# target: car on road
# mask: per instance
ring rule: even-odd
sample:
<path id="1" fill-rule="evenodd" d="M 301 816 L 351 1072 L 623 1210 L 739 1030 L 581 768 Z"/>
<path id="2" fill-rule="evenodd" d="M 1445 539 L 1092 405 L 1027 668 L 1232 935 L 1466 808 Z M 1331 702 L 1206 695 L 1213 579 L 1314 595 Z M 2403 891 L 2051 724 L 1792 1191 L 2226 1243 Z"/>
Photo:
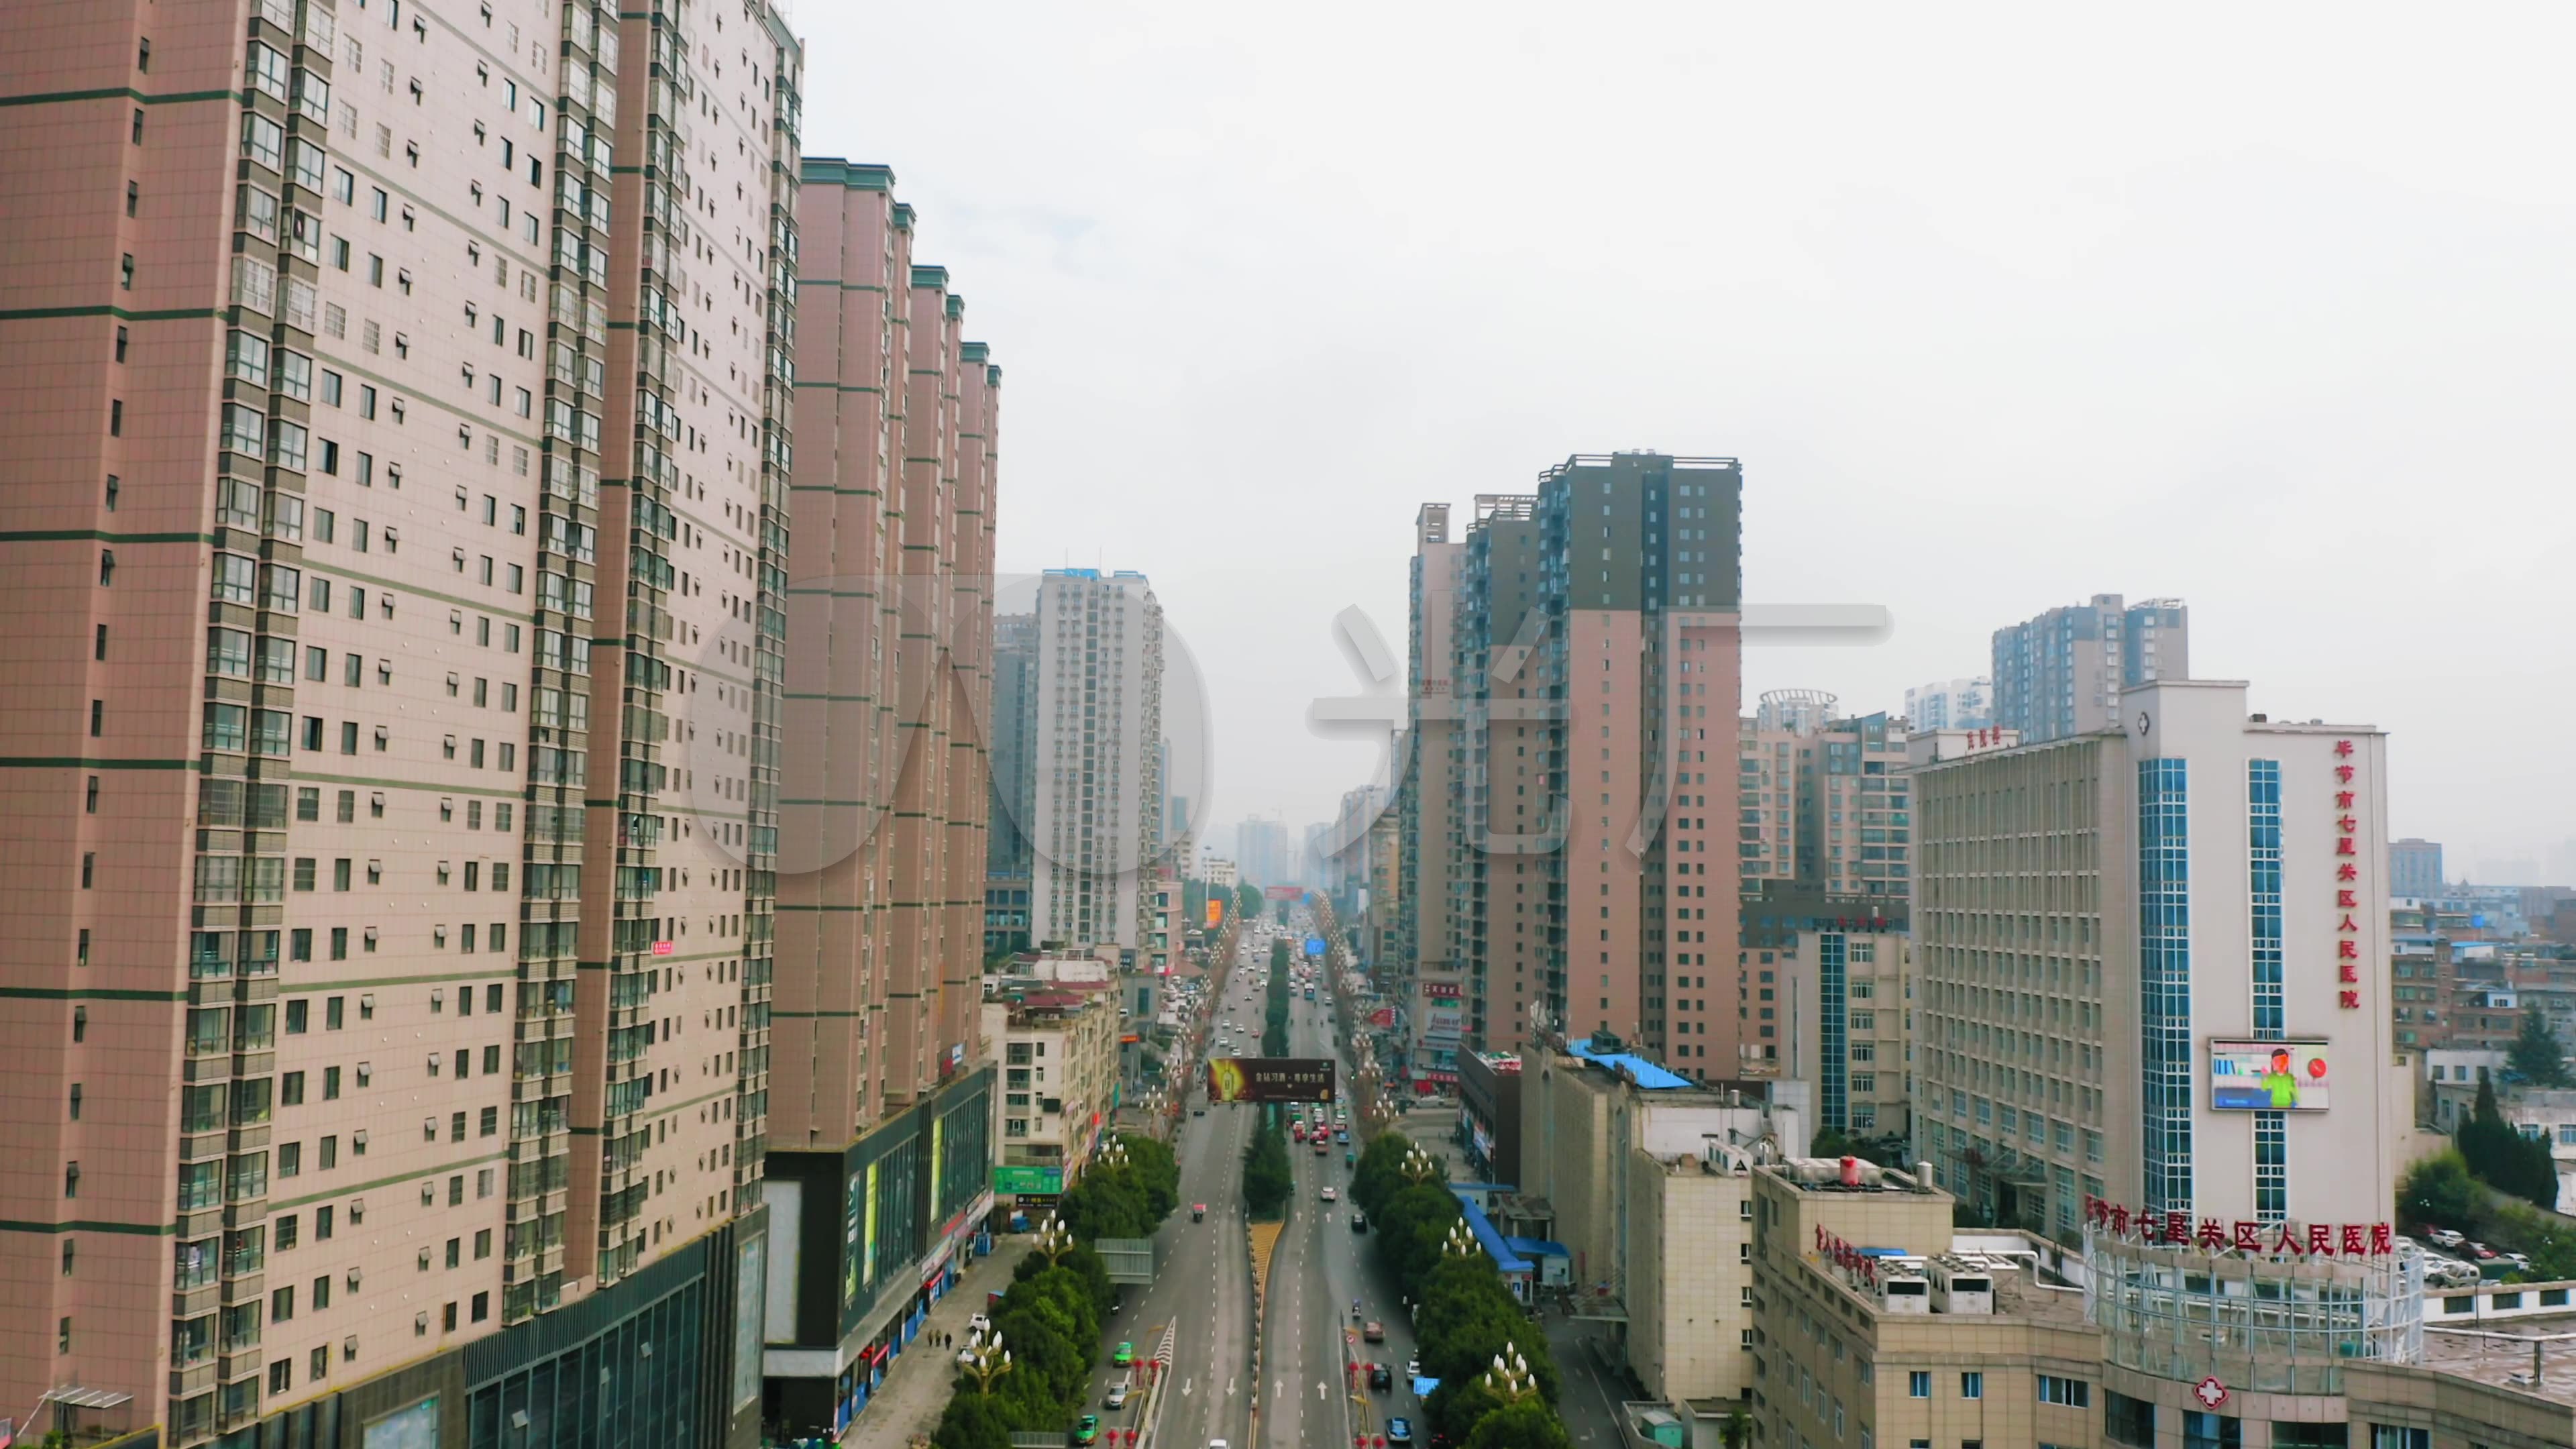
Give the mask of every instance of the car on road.
<path id="1" fill-rule="evenodd" d="M 1316 1155 L 1328 1155 L 1331 1144 L 1319 1133 L 1313 1140 L 1313 1150 Z"/>
<path id="2" fill-rule="evenodd" d="M 1420 1362 L 1417 1356 L 1409 1358 L 1405 1372 L 1408 1380 L 1417 1379 L 1421 1376 Z"/>
<path id="3" fill-rule="evenodd" d="M 968 1321 L 968 1331 L 970 1335 L 990 1334 L 993 1325 L 989 1316 L 981 1312 L 971 1315 Z"/>
<path id="4" fill-rule="evenodd" d="M 1410 1444 L 1413 1440 L 1412 1428 L 1409 1419 L 1402 1416 L 1392 1416 L 1386 1421 L 1384 1437 L 1389 1444 Z"/>
<path id="5" fill-rule="evenodd" d="M 1193 1203 L 1192 1208 L 1192 1220 L 1196 1222 L 1204 1220 L 1207 1212 L 1207 1205 L 1203 1203 Z"/>
<path id="6" fill-rule="evenodd" d="M 1367 1233 L 1368 1225 L 1364 1212 L 1355 1208 L 1350 1218 L 1351 1231 L 1356 1234 Z"/>
<path id="7" fill-rule="evenodd" d="M 1098 1415 L 1086 1414 L 1080 1417 L 1072 1431 L 1072 1443 L 1079 1445 L 1093 1444 L 1098 1438 L 1100 1423 Z"/>
<path id="8" fill-rule="evenodd" d="M 1134 1361 L 1134 1348 L 1132 1342 L 1121 1341 L 1117 1346 L 1112 1356 L 1113 1365 L 1119 1367 L 1131 1367 Z"/>
<path id="9" fill-rule="evenodd" d="M 1193 1108 L 1192 1115 L 1195 1117 L 1204 1117 L 1207 1109 L 1203 1106 Z"/>
<path id="10" fill-rule="evenodd" d="M 1306 1131 L 1305 1124 L 1301 1121 L 1292 1122 L 1292 1137 L 1298 1142 L 1303 1143 L 1306 1139 Z"/>
<path id="11" fill-rule="evenodd" d="M 1132 1379 L 1123 1378 L 1111 1386 L 1105 1398 L 1105 1407 L 1111 1410 L 1119 1410 L 1125 1406 L 1132 1389 Z"/>
<path id="12" fill-rule="evenodd" d="M 1337 1192 L 1334 1186 L 1328 1183 L 1321 1186 L 1321 1200 L 1327 1202 L 1333 1202 L 1337 1200 Z"/>
<path id="13" fill-rule="evenodd" d="M 1370 1343 L 1381 1343 L 1385 1341 L 1385 1332 L 1382 1322 L 1374 1320 L 1370 1320 L 1364 1323 L 1363 1340 Z"/>
<path id="14" fill-rule="evenodd" d="M 1392 1370 L 1384 1363 L 1370 1363 L 1368 1367 L 1368 1385 L 1371 1390 L 1386 1391 L 1393 1387 Z"/>

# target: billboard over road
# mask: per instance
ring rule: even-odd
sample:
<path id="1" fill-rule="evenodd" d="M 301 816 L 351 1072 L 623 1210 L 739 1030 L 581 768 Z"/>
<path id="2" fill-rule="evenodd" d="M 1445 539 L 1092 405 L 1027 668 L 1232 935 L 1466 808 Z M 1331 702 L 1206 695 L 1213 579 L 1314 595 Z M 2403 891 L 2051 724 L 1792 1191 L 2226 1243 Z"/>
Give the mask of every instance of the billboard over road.
<path id="1" fill-rule="evenodd" d="M 1335 1063 L 1330 1059 L 1212 1057 L 1207 1066 L 1209 1101 L 1217 1103 L 1332 1102 L 1335 1098 Z"/>
<path id="2" fill-rule="evenodd" d="M 1304 887 L 1296 885 L 1272 885 L 1265 888 L 1265 898 L 1274 901 L 1289 901 L 1293 902 L 1302 900 L 1305 894 Z"/>
<path id="3" fill-rule="evenodd" d="M 1221 926 L 1224 917 L 1225 903 L 1223 899 L 1212 895 L 1205 901 L 1206 917 L 1206 926 L 1211 929 Z"/>
<path id="4" fill-rule="evenodd" d="M 2254 1041 L 2214 1039 L 2209 1042 L 2209 1108 L 2220 1111 L 2250 1111 L 2273 1110 L 2322 1111 L 2329 1107 L 2330 1085 L 2326 1043 L 2319 1040 Z"/>

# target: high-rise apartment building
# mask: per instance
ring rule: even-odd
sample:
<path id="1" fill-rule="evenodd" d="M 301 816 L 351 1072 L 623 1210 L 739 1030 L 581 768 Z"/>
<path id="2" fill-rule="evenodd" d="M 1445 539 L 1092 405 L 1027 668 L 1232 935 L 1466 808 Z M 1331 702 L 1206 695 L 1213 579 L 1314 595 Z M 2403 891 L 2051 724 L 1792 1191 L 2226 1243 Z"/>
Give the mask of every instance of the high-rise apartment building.
<path id="1" fill-rule="evenodd" d="M 1542 603 L 1541 533 L 1535 495 L 1478 495 L 1466 536 L 1464 566 L 1451 623 L 1453 701 L 1458 716 L 1447 843 L 1451 939 L 1446 955 L 1461 970 L 1458 996 L 1424 1000 L 1425 1040 L 1454 1054 L 1462 1038 L 1481 1050 L 1516 1051 L 1531 1038 L 1532 1007 L 1545 1001 L 1552 919 L 1549 862 L 1565 842 L 1564 812 L 1555 808 L 1549 785 L 1550 705 L 1534 647 L 1546 618 Z"/>
<path id="2" fill-rule="evenodd" d="M 1236 861 L 1245 881 L 1263 886 L 1301 883 L 1300 856 L 1291 849 L 1289 832 L 1284 822 L 1254 817 L 1240 822 L 1236 834 Z"/>
<path id="3" fill-rule="evenodd" d="M 765 2 L 718 6 L 278 0 L 171 7 L 105 1 L 20 14 L 1 82 L 17 119 L 0 151 L 13 243 L 0 263 L 0 344 L 15 361 L 1 433 L 16 460 L 0 547 L 21 607 L 1 658 L 14 683 L 1 783 L 19 861 L 10 886 L 10 1173 L 0 1180 L 1 1400 L 40 1410 L 19 1432 L 157 1430 L 161 1444 L 387 1437 L 496 1447 L 533 1380 L 608 1386 L 513 1437 L 540 1449 L 600 1422 L 645 1419 L 692 1446 L 756 1442 L 760 1401 L 763 1162 L 796 248 L 800 46 Z M 651 1342 L 699 1371 L 652 1373 Z"/>
<path id="4" fill-rule="evenodd" d="M 1028 950 L 1034 944 L 1029 932 L 1034 846 L 1028 830 L 1034 815 L 1037 772 L 1035 766 L 1038 650 L 1037 619 L 1033 612 L 995 617 L 992 673 L 991 794 L 985 891 L 985 957 Z"/>
<path id="5" fill-rule="evenodd" d="M 1982 677 L 1949 679 L 1906 689 L 1905 714 L 1908 727 L 1916 731 L 1984 728 L 1994 724 L 1992 709 L 1992 680 Z"/>
<path id="6" fill-rule="evenodd" d="M 2181 599 L 2151 599 L 2132 605 L 2116 594 L 2095 595 L 2088 604 L 2052 609 L 2026 622 L 1995 631 L 1992 642 L 1993 725 L 2016 730 L 2024 741 L 2035 743 L 2089 732 L 2114 725 L 2121 690 L 2160 679 L 2189 677 L 2188 612 Z"/>
<path id="7" fill-rule="evenodd" d="M 993 578 L 999 373 L 983 344 L 961 339 L 963 308 L 943 269 L 916 260 L 914 218 L 885 167 L 811 158 L 801 168 L 796 456 L 783 524 L 806 544 L 783 583 L 784 714 L 768 1200 L 773 1228 L 763 1328 L 769 1421 L 787 1435 L 828 1433 L 863 1412 L 890 1350 L 917 1308 L 950 1280 L 990 1198 L 993 1075 L 983 1033 L 981 966 L 991 800 Z M 711 666 L 708 690 L 734 687 Z"/>
<path id="8" fill-rule="evenodd" d="M 1949 751 L 1914 768 L 1917 855 L 1912 919 L 1918 980 L 1916 1147 L 1944 1185 L 1996 1219 L 2054 1234 L 2078 1227 L 2087 1197 L 2230 1222 L 2337 1222 L 2389 1197 L 2412 1112 L 2411 1083 L 2390 1070 L 2385 737 L 2374 728 L 2276 722 L 2246 713 L 2243 683 L 2167 680 L 2123 693 L 2120 728 L 2028 745 Z"/>
<path id="9" fill-rule="evenodd" d="M 1038 589 L 1039 656 L 1033 769 L 1037 777 L 1031 833 L 1035 846 L 1031 891 L 1032 939 L 1085 948 L 1097 945 L 1137 946 L 1143 871 L 1161 855 L 1163 822 L 1161 692 L 1164 666 L 1161 609 L 1143 574 L 1076 568 L 1047 570 Z"/>
<path id="10" fill-rule="evenodd" d="M 1756 714 L 1741 723 L 1739 777 L 1743 793 L 1737 831 L 1745 947 L 1755 950 L 1784 946 L 1801 930 L 1904 928 L 1910 843 L 1905 728 L 1882 713 L 1856 718 L 1839 717 L 1832 694 L 1813 690 L 1781 690 L 1764 693 Z"/>
<path id="11" fill-rule="evenodd" d="M 2434 900 L 2447 894 L 2441 843 L 2410 837 L 2392 842 L 2389 847 L 2390 895 L 2401 899 Z"/>
<path id="12" fill-rule="evenodd" d="M 1457 1014 L 1463 1007 L 1463 984 L 1452 955 L 1451 836 L 1459 703 L 1452 688 L 1452 623 L 1466 545 L 1450 535 L 1450 504 L 1426 502 L 1417 512 L 1415 552 L 1408 562 L 1408 666 L 1407 715 L 1397 780 L 1398 873 L 1403 884 L 1393 931 L 1398 954 L 1389 993 L 1401 1004 L 1402 1057 L 1388 1065 L 1403 1070 L 1455 1072 L 1455 1044 L 1436 1045 L 1425 1036 L 1433 1008 Z"/>
<path id="13" fill-rule="evenodd" d="M 1736 461 L 1637 452 L 1574 457 L 1541 475 L 1538 499 L 1544 625 L 1535 644 L 1550 703 L 1548 781 L 1565 812 L 1563 845 L 1547 858 L 1553 922 L 1546 1001 L 1551 1019 L 1568 1038 L 1606 1027 L 1693 1074 L 1724 1073 L 1738 1057 L 1735 1003 L 1725 998 L 1725 970 L 1737 941 L 1737 899 L 1727 846 L 1737 812 L 1741 471 Z"/>

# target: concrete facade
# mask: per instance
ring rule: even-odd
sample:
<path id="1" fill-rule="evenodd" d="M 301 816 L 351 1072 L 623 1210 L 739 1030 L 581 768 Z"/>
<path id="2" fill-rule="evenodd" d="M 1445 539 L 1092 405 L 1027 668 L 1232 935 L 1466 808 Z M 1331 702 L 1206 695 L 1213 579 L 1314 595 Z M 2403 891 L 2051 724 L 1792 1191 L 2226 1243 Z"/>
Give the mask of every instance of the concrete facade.
<path id="1" fill-rule="evenodd" d="M 1900 933 L 1853 930 L 1800 932 L 1793 949 L 1779 953 L 1774 990 L 1787 1006 L 1782 1024 L 1792 1048 L 1776 1074 L 1815 1086 L 1816 1126 L 1860 1137 L 1910 1137 L 1914 1048 L 1912 1036 L 1914 978 L 1908 937 Z"/>
<path id="2" fill-rule="evenodd" d="M 1430 1014 L 1434 1002 L 1452 1013 L 1463 1013 L 1463 976 L 1452 954 L 1455 940 L 1452 852 L 1461 706 L 1454 686 L 1453 622 L 1466 551 L 1462 530 L 1453 538 L 1449 504 L 1422 505 L 1415 521 L 1415 551 L 1409 562 L 1407 718 L 1397 791 L 1400 895 L 1394 933 L 1399 955 L 1390 994 L 1403 1004 L 1405 1061 L 1391 1064 L 1412 1072 L 1454 1072 L 1455 1039 L 1432 1040 Z"/>

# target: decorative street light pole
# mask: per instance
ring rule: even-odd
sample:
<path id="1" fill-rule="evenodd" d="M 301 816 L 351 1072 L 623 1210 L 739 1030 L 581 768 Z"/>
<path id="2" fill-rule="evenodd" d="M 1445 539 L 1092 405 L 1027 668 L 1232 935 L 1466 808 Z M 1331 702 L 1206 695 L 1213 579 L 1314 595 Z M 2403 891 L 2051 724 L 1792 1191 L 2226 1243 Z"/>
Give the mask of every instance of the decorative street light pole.
<path id="1" fill-rule="evenodd" d="M 1071 1251 L 1076 1244 L 1069 1230 L 1051 1214 L 1036 1234 L 1031 1250 L 1047 1260 L 1051 1266 L 1058 1265 L 1062 1257 Z"/>
<path id="2" fill-rule="evenodd" d="M 998 1329 L 988 1332 L 980 1330 L 971 1335 L 959 1361 L 961 1370 L 975 1378 L 979 1395 L 988 1395 L 993 1380 L 1011 1371 L 1014 1366 L 1011 1352 L 1004 1346 Z"/>
<path id="3" fill-rule="evenodd" d="M 1500 1354 L 1496 1355 L 1481 1381 L 1486 1389 L 1507 1404 L 1523 1400 L 1538 1392 L 1535 1376 L 1512 1342 L 1507 1341 Z"/>

